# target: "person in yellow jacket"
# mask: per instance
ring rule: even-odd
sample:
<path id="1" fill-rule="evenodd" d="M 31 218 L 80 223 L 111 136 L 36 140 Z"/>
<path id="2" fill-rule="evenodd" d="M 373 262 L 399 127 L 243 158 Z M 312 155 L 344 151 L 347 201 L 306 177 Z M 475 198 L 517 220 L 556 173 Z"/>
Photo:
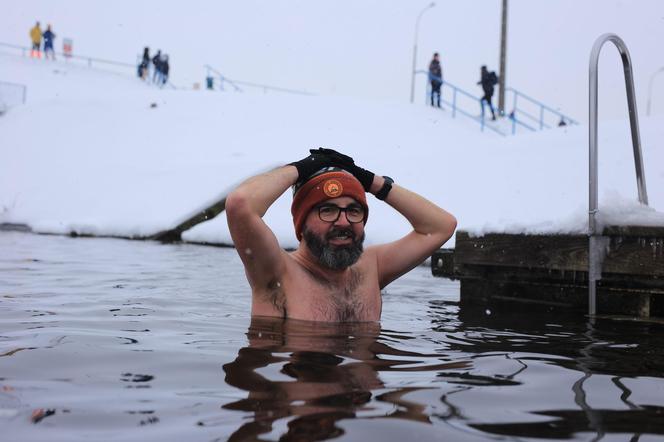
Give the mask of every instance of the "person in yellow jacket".
<path id="1" fill-rule="evenodd" d="M 41 52 L 40 50 L 42 37 L 42 33 L 39 22 L 36 22 L 36 25 L 32 28 L 31 28 L 29 33 L 32 43 L 32 48 L 30 54 L 31 57 L 41 58 Z"/>

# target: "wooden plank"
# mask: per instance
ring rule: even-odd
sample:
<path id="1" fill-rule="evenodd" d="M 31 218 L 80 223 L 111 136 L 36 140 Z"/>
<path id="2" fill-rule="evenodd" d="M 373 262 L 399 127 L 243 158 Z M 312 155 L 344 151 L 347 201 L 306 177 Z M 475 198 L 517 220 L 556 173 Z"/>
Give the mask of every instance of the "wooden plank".
<path id="1" fill-rule="evenodd" d="M 27 232 L 32 232 L 32 229 L 29 225 L 20 223 L 0 223 L 0 231 L 4 231 Z"/>
<path id="2" fill-rule="evenodd" d="M 167 243 L 181 241 L 181 234 L 185 231 L 200 223 L 207 221 L 215 217 L 225 210 L 226 196 L 225 196 L 208 207 L 196 213 L 182 222 L 172 229 L 166 230 L 153 235 L 146 239 L 156 240 Z"/>
<path id="3" fill-rule="evenodd" d="M 549 310 L 560 310 L 576 312 L 583 314 L 587 313 L 588 294 L 587 287 L 561 284 L 510 282 L 502 282 L 498 283 L 488 280 L 476 279 L 462 279 L 460 303 L 462 307 L 486 308 L 493 309 L 498 306 L 521 305 L 526 311 L 532 307 L 537 307 Z M 598 286 L 597 307 L 602 314 L 612 314 L 629 315 L 642 317 L 651 316 L 664 316 L 664 303 L 655 301 L 656 297 L 652 297 L 645 293 L 634 294 L 629 290 L 613 288 L 602 285 Z"/>
<path id="4" fill-rule="evenodd" d="M 602 235 L 607 236 L 639 237 L 643 238 L 664 237 L 664 226 L 608 226 L 604 228 Z"/>
<path id="5" fill-rule="evenodd" d="M 454 259 L 455 249 L 439 249 L 433 253 L 431 258 L 432 274 L 435 276 L 446 277 L 452 279 L 456 279 L 456 276 L 454 268 Z"/>
<path id="6" fill-rule="evenodd" d="M 525 235 L 503 234 L 490 234 L 480 237 L 471 237 L 467 232 L 459 231 L 456 236 L 456 245 L 454 261 L 456 266 L 467 264 L 549 269 L 587 271 L 588 267 L 588 238 L 584 235 Z"/>
<path id="7" fill-rule="evenodd" d="M 663 278 L 664 276 L 664 237 L 615 236 L 610 237 L 609 250 L 606 258 L 603 264 L 603 272 L 622 274 L 640 275 Z"/>
<path id="8" fill-rule="evenodd" d="M 480 237 L 471 237 L 467 232 L 459 231 L 456 237 L 456 247 L 454 255 L 454 273 L 463 274 L 462 267 L 468 265 L 502 266 L 529 269 L 543 269 L 573 271 L 588 271 L 588 237 L 584 235 L 536 235 L 490 234 Z M 630 230 L 608 230 L 617 233 L 624 231 L 633 235 L 621 236 L 611 236 L 607 255 L 603 265 L 603 272 L 630 275 L 642 275 L 648 277 L 664 278 L 664 229 L 648 228 Z M 660 238 L 639 236 L 639 233 L 662 234 Z"/>

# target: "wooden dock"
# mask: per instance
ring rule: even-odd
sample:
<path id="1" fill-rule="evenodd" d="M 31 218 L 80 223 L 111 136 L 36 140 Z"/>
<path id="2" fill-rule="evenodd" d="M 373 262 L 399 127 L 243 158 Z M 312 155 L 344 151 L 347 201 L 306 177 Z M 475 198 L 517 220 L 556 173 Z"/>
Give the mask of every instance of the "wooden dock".
<path id="1" fill-rule="evenodd" d="M 461 280 L 461 305 L 481 307 L 518 303 L 584 313 L 588 312 L 588 259 L 589 239 L 588 235 L 555 235 L 489 234 L 475 238 L 462 230 L 456 234 L 456 249 L 440 249 L 432 257 L 431 263 L 433 275 Z M 602 277 L 597 286 L 597 313 L 603 315 L 625 315 L 643 317 L 664 317 L 664 227 L 621 226 L 605 228 L 602 234 L 607 253 L 602 265 Z"/>

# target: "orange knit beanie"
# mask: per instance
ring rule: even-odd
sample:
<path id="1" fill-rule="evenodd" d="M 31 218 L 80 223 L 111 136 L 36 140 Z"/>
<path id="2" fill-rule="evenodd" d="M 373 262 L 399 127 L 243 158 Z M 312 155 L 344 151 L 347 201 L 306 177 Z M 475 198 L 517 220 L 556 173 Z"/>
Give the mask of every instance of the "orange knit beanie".
<path id="1" fill-rule="evenodd" d="M 295 192 L 291 209 L 297 239 L 301 241 L 302 235 L 302 229 L 307 216 L 311 209 L 322 202 L 332 199 L 344 196 L 348 196 L 356 200 L 365 209 L 365 216 L 364 223 L 366 223 L 368 216 L 368 207 L 364 189 L 362 185 L 354 176 L 347 172 L 340 170 L 328 172 L 313 176 L 306 182 Z"/>

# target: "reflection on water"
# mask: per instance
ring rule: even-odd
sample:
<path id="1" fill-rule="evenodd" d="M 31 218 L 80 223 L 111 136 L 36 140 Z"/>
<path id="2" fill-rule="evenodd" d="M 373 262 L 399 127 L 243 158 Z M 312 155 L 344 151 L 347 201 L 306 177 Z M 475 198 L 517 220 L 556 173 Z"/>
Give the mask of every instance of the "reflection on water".
<path id="1" fill-rule="evenodd" d="M 282 440 L 296 440 L 304 434 L 317 441 L 343 435 L 346 431 L 340 423 L 352 419 L 368 422 L 372 419 L 401 419 L 433 426 L 444 424 L 466 433 L 461 438 L 483 438 L 474 432 L 523 438 L 539 437 L 572 439 L 581 434 L 597 441 L 608 434 L 629 434 L 632 441 L 644 434 L 664 435 L 664 384 L 661 379 L 664 368 L 664 340 L 659 326 L 641 323 L 617 323 L 606 321 L 595 326 L 577 321 L 563 325 L 547 321 L 548 317 L 504 313 L 498 317 L 459 312 L 455 303 L 430 301 L 429 308 L 433 332 L 441 332 L 443 338 L 430 354 L 401 349 L 413 337 L 411 333 L 381 330 L 378 324 L 323 324 L 268 318 L 254 318 L 247 333 L 248 345 L 240 349 L 236 359 L 223 367 L 227 383 L 246 392 L 246 397 L 225 403 L 222 409 L 242 411 L 250 414 L 232 434 L 229 440 L 256 440 L 267 435 Z M 386 382 L 384 375 L 410 372 L 427 375 L 428 385 Z M 638 396 L 648 397 L 647 388 L 656 388 L 651 397 L 656 403 L 638 403 L 629 384 L 635 385 Z M 287 427 L 275 432 L 274 422 L 287 420 Z M 636 373 L 644 378 L 636 383 Z"/>
<path id="2" fill-rule="evenodd" d="M 423 366 L 423 362 L 433 356 L 397 349 L 380 341 L 380 327 L 379 323 L 332 324 L 270 318 L 253 318 L 248 333 L 249 345 L 239 350 L 237 359 L 223 366 L 227 383 L 248 392 L 247 398 L 224 404 L 223 409 L 253 412 L 253 421 L 244 424 L 231 436 L 230 440 L 250 440 L 272 430 L 272 422 L 292 415 L 285 438 L 292 439 L 306 434 L 315 441 L 341 435 L 345 432 L 335 424 L 338 420 L 358 417 L 361 412 L 370 414 L 374 407 L 372 401 L 391 404 L 394 408 L 380 416 L 430 423 L 430 418 L 425 411 L 426 405 L 404 399 L 405 395 L 419 389 L 412 387 L 397 388 L 380 394 L 374 392 L 386 387 L 379 375 L 384 371 L 430 371 L 461 370 L 469 368 L 469 361 L 439 362 Z M 265 372 L 277 374 L 273 380 L 261 369 L 273 368 Z"/>
<path id="3" fill-rule="evenodd" d="M 428 268 L 417 268 L 385 290 L 382 323 L 332 324 L 265 318 L 249 319 L 249 292 L 237 254 L 230 250 L 192 246 L 0 234 L 0 424 L 7 439 L 26 441 L 117 440 L 164 441 L 324 440 L 385 441 L 420 440 L 655 440 L 664 438 L 664 326 L 651 323 L 599 320 L 591 324 L 583 318 L 533 312 L 524 307 L 501 311 L 459 309 L 457 284 L 431 277 Z"/>

